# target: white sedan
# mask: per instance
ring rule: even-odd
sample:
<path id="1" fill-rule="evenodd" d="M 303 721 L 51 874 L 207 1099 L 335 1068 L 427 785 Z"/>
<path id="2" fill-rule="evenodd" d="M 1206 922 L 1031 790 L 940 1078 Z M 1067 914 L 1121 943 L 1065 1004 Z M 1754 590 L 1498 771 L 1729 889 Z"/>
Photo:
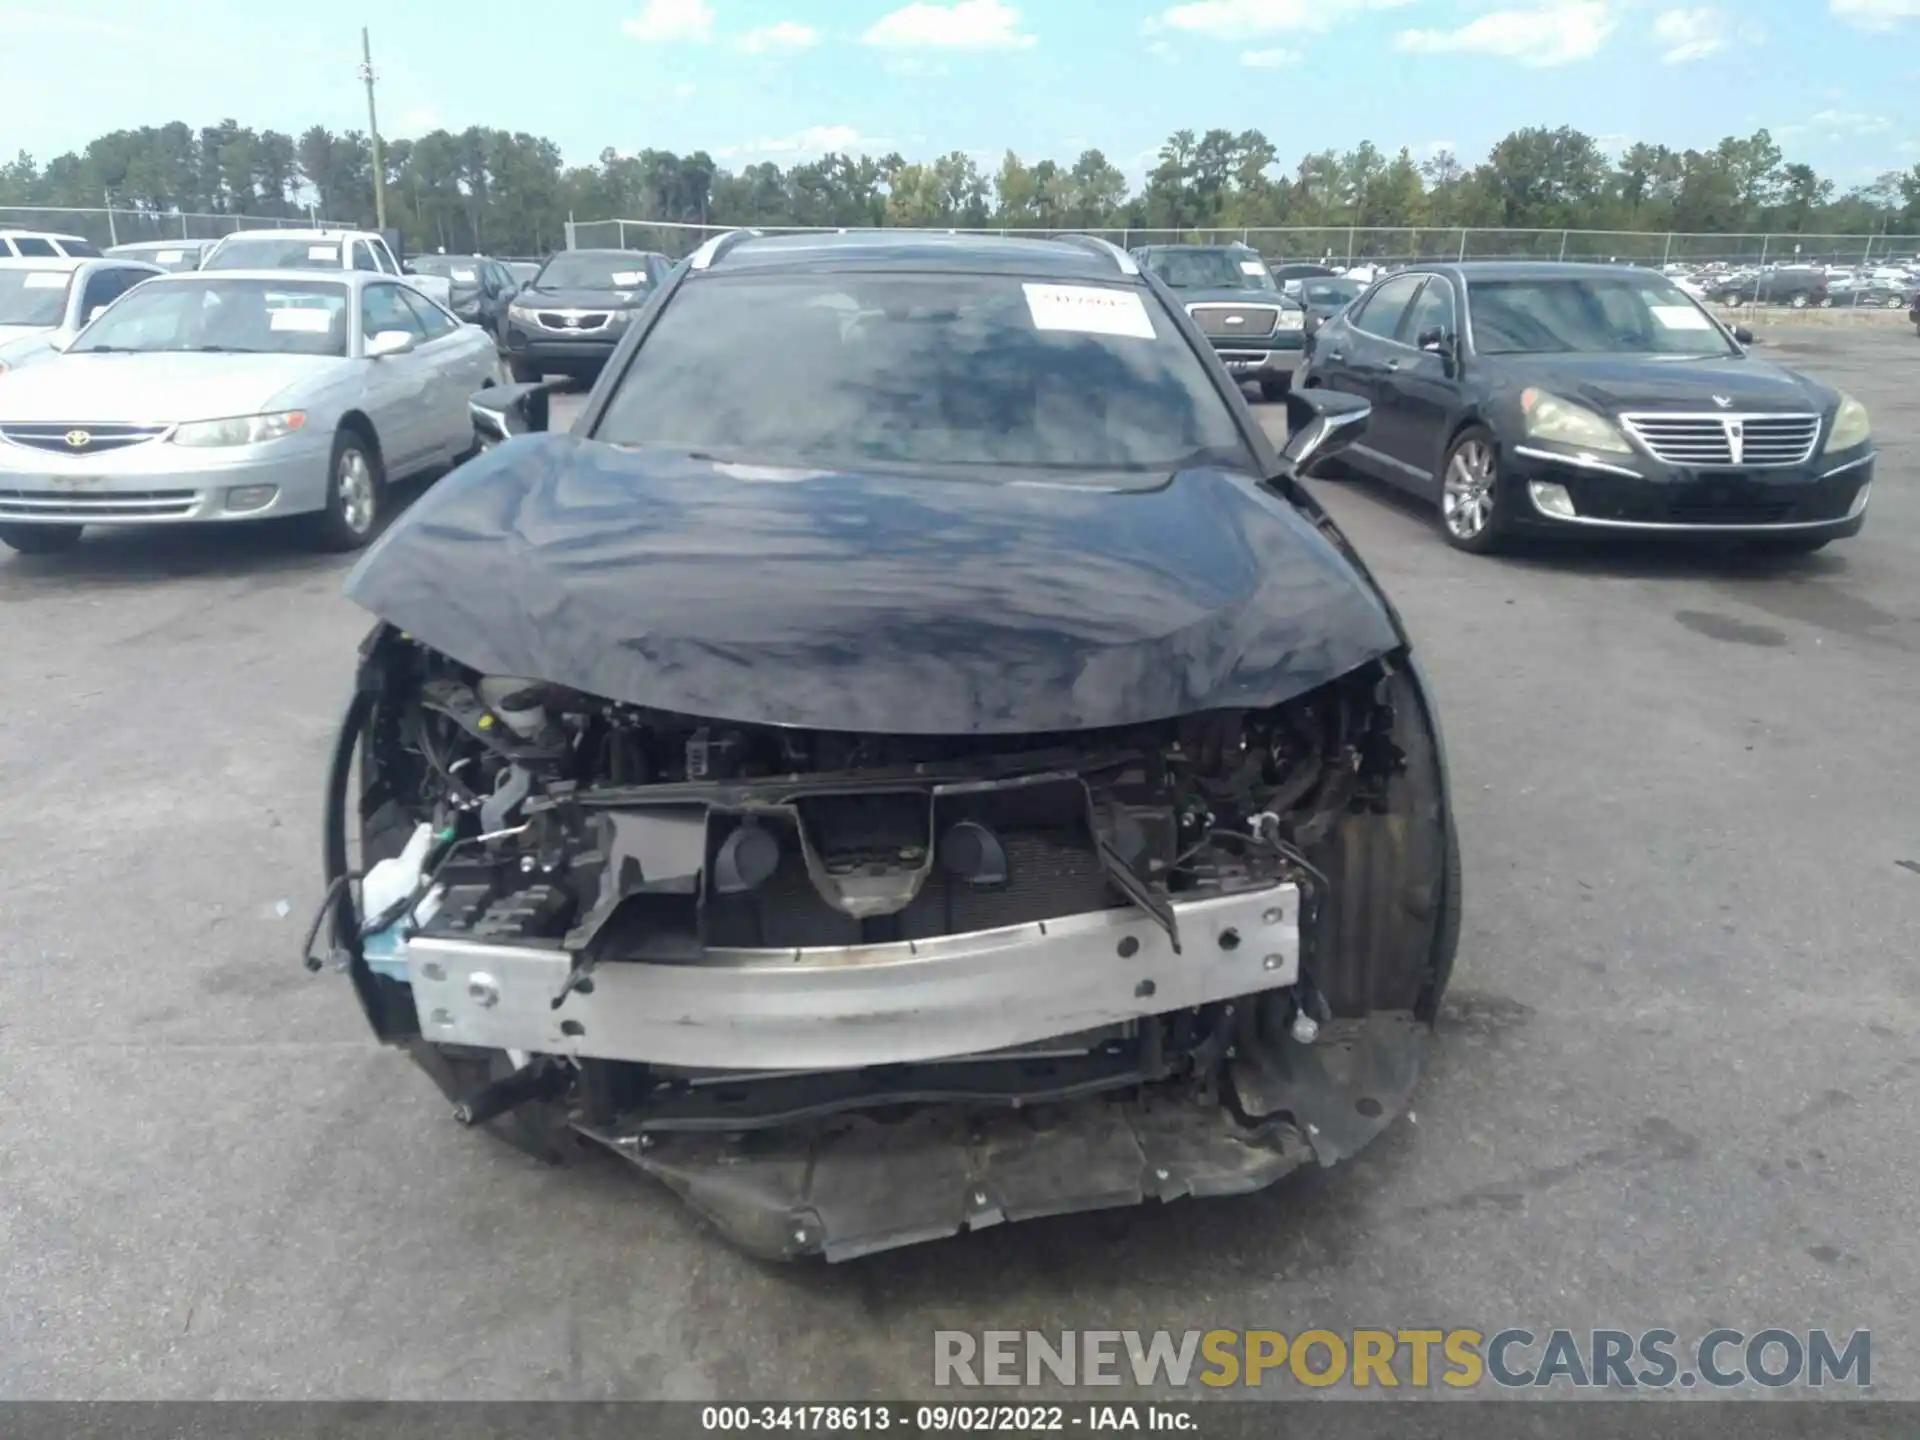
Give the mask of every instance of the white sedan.
<path id="1" fill-rule="evenodd" d="M 469 397 L 505 379 L 491 339 L 394 276 L 227 271 L 155 276 L 87 325 L 55 359 L 0 377 L 0 542 L 29 554 L 70 549 L 87 524 L 141 525 L 246 521 L 286 515 L 308 515 L 318 542 L 332 549 L 358 549 L 377 534 L 390 481 L 455 463 L 474 449 Z"/>
<path id="2" fill-rule="evenodd" d="M 137 259 L 55 257 L 35 259 L 0 259 L 0 374 L 49 357 L 70 341 L 86 323 L 133 286 L 164 271 L 158 266 Z"/>

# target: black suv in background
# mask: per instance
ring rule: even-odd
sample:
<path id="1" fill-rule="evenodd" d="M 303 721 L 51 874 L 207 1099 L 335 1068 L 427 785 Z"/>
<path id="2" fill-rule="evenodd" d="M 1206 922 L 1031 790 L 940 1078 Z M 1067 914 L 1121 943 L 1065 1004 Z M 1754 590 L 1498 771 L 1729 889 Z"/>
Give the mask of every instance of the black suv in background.
<path id="1" fill-rule="evenodd" d="M 413 256 L 408 262 L 408 269 L 417 274 L 440 277 L 448 280 L 450 289 L 450 307 L 462 321 L 484 327 L 501 342 L 507 307 L 520 286 L 501 262 L 484 255 L 452 255 L 439 253 Z"/>
<path id="2" fill-rule="evenodd" d="M 1303 350 L 1305 308 L 1286 295 L 1259 254 L 1243 244 L 1223 246 L 1171 245 L 1139 247 L 1130 253 L 1141 267 L 1171 290 L 1175 299 L 1185 307 L 1235 380 L 1258 383 L 1264 398 L 1276 401 L 1286 393 Z"/>
<path id="3" fill-rule="evenodd" d="M 1782 266 L 1727 280 L 1716 286 L 1710 293 L 1724 305 L 1775 304 L 1798 308 L 1822 307 L 1830 301 L 1828 279 L 1824 268 L 1808 266 Z"/>
<path id="4" fill-rule="evenodd" d="M 507 307 L 503 341 L 515 381 L 535 381 L 550 373 L 562 373 L 585 383 L 594 379 L 626 331 L 627 325 L 673 268 L 673 262 L 660 253 L 612 249 L 581 249 L 554 253 Z"/>

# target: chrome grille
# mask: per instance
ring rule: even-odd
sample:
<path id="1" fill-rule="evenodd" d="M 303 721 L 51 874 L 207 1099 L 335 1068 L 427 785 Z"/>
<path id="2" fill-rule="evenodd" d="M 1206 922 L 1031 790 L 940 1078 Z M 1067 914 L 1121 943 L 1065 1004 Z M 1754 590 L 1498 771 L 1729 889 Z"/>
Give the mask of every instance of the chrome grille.
<path id="1" fill-rule="evenodd" d="M 1204 335 L 1231 338 L 1253 338 L 1270 336 L 1276 328 L 1280 311 L 1278 306 L 1240 304 L 1195 304 L 1187 308 Z"/>
<path id="2" fill-rule="evenodd" d="M 8 424 L 0 427 L 0 439 L 26 447 L 78 456 L 92 456 L 127 448 L 165 435 L 171 427 L 166 425 L 143 425 L 111 423 L 62 422 L 58 423 Z"/>
<path id="3" fill-rule="evenodd" d="M 1697 413 L 1640 413 L 1621 416 L 1623 425 L 1652 455 L 1669 464 L 1696 467 L 1778 468 L 1802 465 L 1811 457 L 1820 432 L 1820 416 L 1809 414 Z"/>
<path id="4" fill-rule="evenodd" d="M 95 522 L 134 518 L 175 517 L 191 514 L 198 502 L 198 493 L 190 490 L 132 491 L 92 494 L 0 489 L 0 519 L 25 518 Z"/>
<path id="5" fill-rule="evenodd" d="M 537 312 L 538 321 L 546 329 L 568 333 L 594 331 L 605 327 L 610 317 L 606 312 Z"/>

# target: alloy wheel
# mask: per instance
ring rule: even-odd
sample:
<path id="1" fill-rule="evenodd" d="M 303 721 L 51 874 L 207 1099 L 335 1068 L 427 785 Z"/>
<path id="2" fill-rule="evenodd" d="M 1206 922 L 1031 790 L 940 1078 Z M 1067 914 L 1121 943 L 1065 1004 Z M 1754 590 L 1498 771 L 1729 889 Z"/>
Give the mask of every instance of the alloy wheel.
<path id="1" fill-rule="evenodd" d="M 356 448 L 348 447 L 341 454 L 337 483 L 340 517 L 343 524 L 356 535 L 366 535 L 373 525 L 377 507 L 376 492 L 371 467 L 365 455 Z"/>
<path id="2" fill-rule="evenodd" d="M 1494 486 L 1495 466 L 1491 447 L 1484 441 L 1472 439 L 1462 443 L 1453 453 L 1444 478 L 1442 504 L 1444 522 L 1449 532 L 1458 539 L 1470 541 L 1480 536 L 1492 518 L 1495 504 Z"/>

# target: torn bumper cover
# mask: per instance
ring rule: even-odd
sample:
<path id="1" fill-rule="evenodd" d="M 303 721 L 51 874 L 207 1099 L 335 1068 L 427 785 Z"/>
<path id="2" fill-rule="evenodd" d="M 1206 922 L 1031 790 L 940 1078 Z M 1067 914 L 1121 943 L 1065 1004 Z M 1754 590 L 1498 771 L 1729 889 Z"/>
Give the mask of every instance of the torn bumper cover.
<path id="1" fill-rule="evenodd" d="M 1328 1166 L 1360 1149 L 1405 1109 L 1431 1040 L 1431 1029 L 1408 1015 L 1380 1015 L 1355 1024 L 1311 1047 L 1289 1043 L 1274 1057 L 1263 1100 L 1275 1106 L 1270 1118 L 1245 1124 L 1213 1099 L 1186 1095 L 1077 1100 L 969 1115 L 951 1107 L 925 1110 L 890 1125 L 857 1117 L 815 1129 L 770 1137 L 586 1131 L 657 1178 L 743 1248 L 772 1259 L 818 1254 L 834 1262 L 1001 1223 L 1162 1200 L 1240 1195 L 1265 1188 L 1308 1161 Z"/>

